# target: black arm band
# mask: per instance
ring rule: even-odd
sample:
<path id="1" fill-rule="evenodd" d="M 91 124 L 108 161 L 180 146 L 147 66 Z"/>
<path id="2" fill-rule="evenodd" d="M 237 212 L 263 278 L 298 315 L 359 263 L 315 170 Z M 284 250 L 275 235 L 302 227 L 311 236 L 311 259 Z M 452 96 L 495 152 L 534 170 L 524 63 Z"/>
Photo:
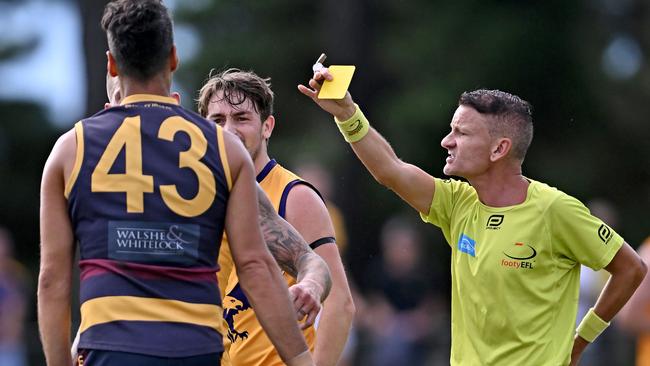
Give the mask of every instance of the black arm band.
<path id="1" fill-rule="evenodd" d="M 320 246 L 324 244 L 333 243 L 334 243 L 335 245 L 336 241 L 334 237 L 324 237 L 319 239 L 318 239 L 310 244 L 309 245 L 312 250 L 313 250 Z"/>

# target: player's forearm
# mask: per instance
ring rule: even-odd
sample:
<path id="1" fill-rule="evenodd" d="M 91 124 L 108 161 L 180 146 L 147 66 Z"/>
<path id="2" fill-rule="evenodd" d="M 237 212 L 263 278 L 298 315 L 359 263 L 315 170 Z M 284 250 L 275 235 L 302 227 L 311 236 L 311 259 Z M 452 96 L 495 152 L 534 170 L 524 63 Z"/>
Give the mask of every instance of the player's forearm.
<path id="1" fill-rule="evenodd" d="M 641 282 L 646 271 L 642 272 L 640 268 L 632 267 L 628 269 L 612 275 L 603 289 L 598 299 L 594 308 L 594 312 L 600 316 L 604 321 L 610 321 L 620 310 L 630 298 Z"/>
<path id="2" fill-rule="evenodd" d="M 306 242 L 293 226 L 279 216 L 264 193 L 258 186 L 258 196 L 260 211 L 259 218 L 264 240 L 270 252 L 280 267 L 299 282 L 303 280 L 313 281 L 320 289 L 320 298 L 322 302 L 327 296 L 331 287 L 331 277 L 326 263 L 316 254 L 311 250 Z"/>
<path id="3" fill-rule="evenodd" d="M 39 329 L 46 359 L 48 365 L 60 365 L 69 366 L 72 362 L 70 354 L 70 292 L 69 287 L 52 278 L 47 278 L 49 274 L 41 272 L 39 279 L 37 300 Z"/>
<path id="4" fill-rule="evenodd" d="M 271 254 L 281 269 L 296 279 L 298 271 L 295 265 L 295 261 L 296 255 L 300 255 L 308 250 L 306 242 L 290 224 L 280 217 L 263 190 L 257 185 L 257 190 L 259 210 L 259 218 L 260 226 L 264 241 Z"/>
<path id="5" fill-rule="evenodd" d="M 353 319 L 355 311 L 354 304 L 351 297 L 345 295 L 345 291 L 338 291 L 334 288 L 323 306 L 316 337 L 316 343 L 314 353 L 314 361 L 317 366 L 333 366 L 337 365 L 346 344 Z"/>
<path id="6" fill-rule="evenodd" d="M 612 275 L 601 292 L 594 309 L 595 313 L 602 319 L 608 322 L 616 315 L 627 302 L 642 282 L 647 272 L 647 268 L 645 263 L 627 243 L 623 243 L 623 245 L 605 269 Z"/>
<path id="7" fill-rule="evenodd" d="M 646 309 L 650 301 L 650 282 L 646 283 L 649 280 L 646 278 L 626 305 L 621 310 L 615 318 L 617 325 L 628 332 L 635 333 L 641 333 L 650 332 L 650 317 L 644 315 L 639 317 L 640 314 L 646 314 Z"/>
<path id="8" fill-rule="evenodd" d="M 285 362 L 307 350 L 307 346 L 299 329 L 293 307 L 289 299 L 289 295 L 286 284 L 277 267 L 269 255 L 268 259 L 248 261 L 238 264 L 237 270 L 242 287 L 251 303 L 258 319 L 281 357 Z"/>
<path id="9" fill-rule="evenodd" d="M 298 270 L 297 278 L 297 282 L 301 282 L 310 281 L 320 289 L 320 302 L 326 301 L 330 293 L 332 286 L 332 281 L 330 272 L 326 262 L 318 255 L 315 252 L 311 251 L 302 255 L 296 262 L 297 272 Z"/>
<path id="10" fill-rule="evenodd" d="M 397 156 L 395 152 L 386 139 L 379 134 L 372 126 L 366 136 L 359 141 L 351 144 L 352 149 L 367 169 L 380 184 L 392 189 L 394 184 L 392 180 L 399 175 L 399 168 L 401 161 Z"/>

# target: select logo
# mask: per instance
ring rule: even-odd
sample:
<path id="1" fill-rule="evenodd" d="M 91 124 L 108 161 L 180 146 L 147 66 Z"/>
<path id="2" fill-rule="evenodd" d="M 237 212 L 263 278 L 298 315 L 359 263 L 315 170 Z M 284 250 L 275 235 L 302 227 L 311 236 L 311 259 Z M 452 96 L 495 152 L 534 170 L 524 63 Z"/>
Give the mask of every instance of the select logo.
<path id="1" fill-rule="evenodd" d="M 486 225 L 486 229 L 493 230 L 498 230 L 500 229 L 500 225 L 503 223 L 504 219 L 504 215 L 498 214 L 494 214 L 496 215 L 491 215 L 488 219 Z"/>
<path id="2" fill-rule="evenodd" d="M 533 269 L 533 263 L 532 259 L 536 257 L 537 253 L 535 248 L 527 244 L 520 242 L 517 242 L 512 246 L 502 253 L 508 258 L 502 258 L 500 265 L 503 267 L 519 269 Z"/>

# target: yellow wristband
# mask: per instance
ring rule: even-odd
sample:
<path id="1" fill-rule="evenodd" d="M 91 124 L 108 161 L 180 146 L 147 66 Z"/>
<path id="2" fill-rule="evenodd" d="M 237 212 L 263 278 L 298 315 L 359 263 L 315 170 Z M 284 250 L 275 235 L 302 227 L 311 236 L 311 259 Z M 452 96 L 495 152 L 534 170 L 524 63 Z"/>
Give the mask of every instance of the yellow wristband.
<path id="1" fill-rule="evenodd" d="M 578 335 L 590 343 L 594 341 L 610 324 L 602 319 L 595 313 L 593 308 L 590 308 L 588 312 L 582 320 L 576 330 Z"/>
<path id="2" fill-rule="evenodd" d="M 356 110 L 352 117 L 345 121 L 340 121 L 335 117 L 335 121 L 345 140 L 350 143 L 356 142 L 360 140 L 368 133 L 369 129 L 369 123 L 360 108 L 355 103 Z"/>

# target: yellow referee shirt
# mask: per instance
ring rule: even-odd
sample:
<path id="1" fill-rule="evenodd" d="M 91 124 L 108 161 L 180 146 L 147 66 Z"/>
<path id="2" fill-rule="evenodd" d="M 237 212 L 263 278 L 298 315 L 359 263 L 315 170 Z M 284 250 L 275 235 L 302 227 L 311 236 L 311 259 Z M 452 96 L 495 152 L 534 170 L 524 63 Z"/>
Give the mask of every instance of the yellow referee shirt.
<path id="1" fill-rule="evenodd" d="M 599 219 L 591 215 L 586 207 L 576 199 L 548 185 L 531 180 L 525 202 L 509 207 L 489 207 L 481 203 L 473 187 L 462 181 L 436 179 L 435 192 L 429 213 L 421 216 L 423 220 L 441 228 L 452 252 L 452 344 L 450 365 L 568 365 L 574 335 L 579 289 L 580 263 L 598 271 L 608 264 L 623 243 L 623 239 Z"/>

